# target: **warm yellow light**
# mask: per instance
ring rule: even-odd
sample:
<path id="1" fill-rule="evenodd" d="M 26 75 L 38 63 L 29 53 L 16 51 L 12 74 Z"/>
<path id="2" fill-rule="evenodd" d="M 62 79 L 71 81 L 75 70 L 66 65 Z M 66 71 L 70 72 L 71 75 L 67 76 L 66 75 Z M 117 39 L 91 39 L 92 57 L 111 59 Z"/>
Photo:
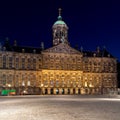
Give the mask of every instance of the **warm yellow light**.
<path id="1" fill-rule="evenodd" d="M 87 87 L 87 82 L 85 82 L 85 87 Z"/>
<path id="2" fill-rule="evenodd" d="M 89 84 L 89 87 L 92 87 L 92 84 Z"/>
<path id="3" fill-rule="evenodd" d="M 11 84 L 8 84 L 8 87 L 11 87 Z"/>

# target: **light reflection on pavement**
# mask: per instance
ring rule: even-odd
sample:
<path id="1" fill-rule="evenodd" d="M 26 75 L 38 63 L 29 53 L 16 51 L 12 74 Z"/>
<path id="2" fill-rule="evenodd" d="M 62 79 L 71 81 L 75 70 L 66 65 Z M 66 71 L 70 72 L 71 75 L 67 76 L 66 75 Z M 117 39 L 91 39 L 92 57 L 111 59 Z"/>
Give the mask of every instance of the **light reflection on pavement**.
<path id="1" fill-rule="evenodd" d="M 0 97 L 0 120 L 120 120 L 120 114 L 119 116 L 120 108 L 120 100 L 117 96 L 117 98 L 113 98 L 104 96 L 82 96 L 72 95 L 74 96 L 68 95 L 51 96 L 47 95 L 49 96 L 13 96 Z"/>

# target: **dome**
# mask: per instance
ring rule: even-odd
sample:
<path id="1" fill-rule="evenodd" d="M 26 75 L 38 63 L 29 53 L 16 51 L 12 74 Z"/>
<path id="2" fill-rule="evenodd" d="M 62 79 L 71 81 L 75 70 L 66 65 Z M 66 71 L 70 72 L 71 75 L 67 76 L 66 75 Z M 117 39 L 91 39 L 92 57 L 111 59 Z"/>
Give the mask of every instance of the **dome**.
<path id="1" fill-rule="evenodd" d="M 58 21 L 57 21 L 53 24 L 55 25 L 60 24 L 61 25 L 65 25 L 66 23 L 64 21 L 60 20 Z"/>
<path id="2" fill-rule="evenodd" d="M 58 16 L 58 20 L 53 24 L 56 25 L 65 25 L 67 24 L 63 21 L 61 16 Z"/>

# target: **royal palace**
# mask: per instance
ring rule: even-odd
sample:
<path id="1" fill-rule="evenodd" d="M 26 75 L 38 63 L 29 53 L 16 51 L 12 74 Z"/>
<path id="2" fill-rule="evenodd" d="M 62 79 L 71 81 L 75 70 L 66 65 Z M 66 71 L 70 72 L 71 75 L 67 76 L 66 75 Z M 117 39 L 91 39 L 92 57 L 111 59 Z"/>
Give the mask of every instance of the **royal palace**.
<path id="1" fill-rule="evenodd" d="M 106 94 L 117 89 L 117 62 L 116 58 L 111 55 L 105 48 L 101 49 L 99 47 L 94 51 L 86 51 L 82 49 L 76 49 L 71 47 L 68 38 L 68 27 L 66 23 L 62 19 L 61 13 L 59 10 L 59 15 L 57 21 L 53 24 L 52 28 L 53 34 L 53 46 L 47 49 L 44 48 L 44 44 L 42 43 L 40 48 L 24 47 L 17 45 L 17 41 L 14 41 L 14 44 L 12 45 L 9 44 L 8 40 L 5 41 L 5 43 L 0 45 L 0 92 L 5 89 L 16 89 L 16 95 L 23 94 L 23 93 L 44 95 L 46 94 L 50 95 L 63 94 Z"/>

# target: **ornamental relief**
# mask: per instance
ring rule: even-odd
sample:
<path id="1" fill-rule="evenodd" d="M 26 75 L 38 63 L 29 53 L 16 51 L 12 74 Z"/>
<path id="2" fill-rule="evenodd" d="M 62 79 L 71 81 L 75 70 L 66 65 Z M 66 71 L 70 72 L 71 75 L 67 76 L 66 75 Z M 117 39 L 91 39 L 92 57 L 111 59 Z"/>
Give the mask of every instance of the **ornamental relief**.
<path id="1" fill-rule="evenodd" d="M 80 52 L 66 44 L 62 43 L 58 45 L 43 51 L 43 53 L 46 52 L 59 53 L 72 54 L 82 54 Z"/>

